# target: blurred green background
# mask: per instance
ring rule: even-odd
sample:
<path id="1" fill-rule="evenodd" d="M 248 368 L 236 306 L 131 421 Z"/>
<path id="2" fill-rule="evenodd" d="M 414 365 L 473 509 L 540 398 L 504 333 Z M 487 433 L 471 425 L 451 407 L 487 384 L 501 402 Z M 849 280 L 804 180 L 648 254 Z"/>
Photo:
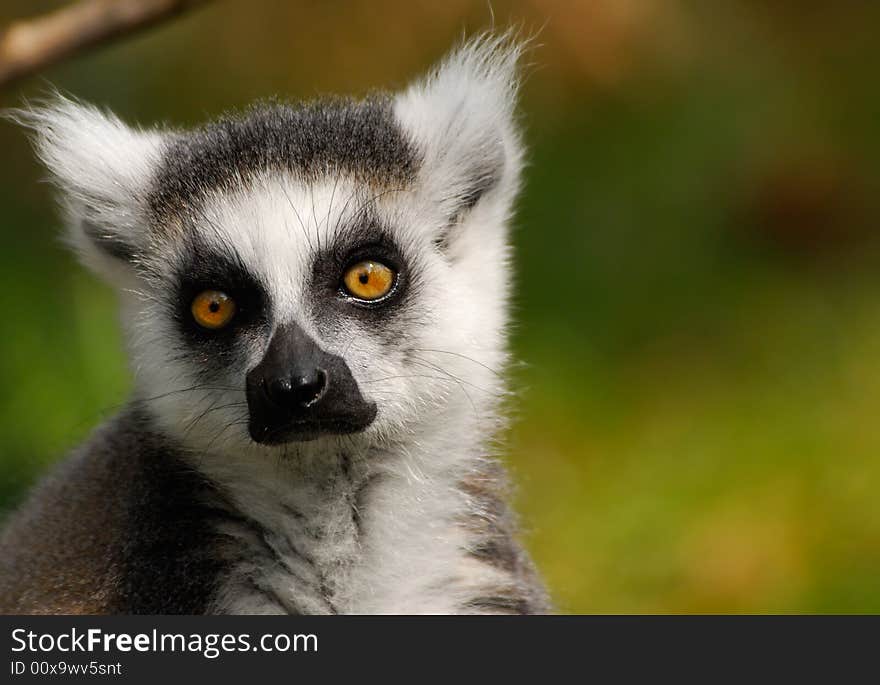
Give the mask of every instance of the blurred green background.
<path id="1" fill-rule="evenodd" d="M 701 0 L 492 0 L 495 23 L 540 30 L 521 101 L 531 161 L 514 233 L 517 250 L 516 353 L 525 363 L 514 373 L 519 396 L 508 458 L 519 484 L 518 500 L 531 548 L 561 610 L 576 612 L 880 612 L 880 421 L 880 83 L 878 79 L 880 2 Z M 493 16 L 486 1 L 226 1 L 83 56 L 0 91 L 0 107 L 14 106 L 51 84 L 112 109 L 131 122 L 189 124 L 272 93 L 298 97 L 400 86 L 443 54 L 462 32 L 489 27 Z M 60 247 L 54 201 L 21 131 L 6 122 L 0 125 L 0 233 L 0 309 L 5 323 L 0 341 L 0 508 L 13 506 L 39 474 L 125 399 L 128 385 L 112 296 Z M 2 0 L 0 24 L 65 3 Z"/>

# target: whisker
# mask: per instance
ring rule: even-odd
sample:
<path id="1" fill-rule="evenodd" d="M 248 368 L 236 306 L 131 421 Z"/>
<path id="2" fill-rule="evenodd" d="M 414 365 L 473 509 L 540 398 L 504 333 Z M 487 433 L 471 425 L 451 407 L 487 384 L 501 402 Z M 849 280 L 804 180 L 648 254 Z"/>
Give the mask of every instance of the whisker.
<path id="1" fill-rule="evenodd" d="M 325 222 L 325 229 L 329 234 L 329 227 L 331 214 L 334 200 L 340 176 L 337 174 L 335 178 L 330 200 L 328 206 L 327 216 Z"/>
<path id="2" fill-rule="evenodd" d="M 190 422 L 185 429 L 183 438 L 186 439 L 195 427 L 204 417 L 213 412 L 233 407 L 247 406 L 247 402 L 241 402 L 229 403 L 217 406 L 215 400 L 215 403 Z"/>
<path id="3" fill-rule="evenodd" d="M 207 445 L 203 451 L 207 453 L 216 441 L 228 430 L 233 427 L 244 425 L 244 417 L 240 417 L 226 424 L 226 426 L 217 433 Z"/>
<path id="4" fill-rule="evenodd" d="M 480 361 L 463 354 L 456 352 L 444 350 L 425 348 L 411 348 L 417 352 L 423 352 L 445 354 L 455 356 L 466 360 L 476 364 L 482 367 L 500 377 L 504 377 L 502 372 L 491 367 Z"/>
<path id="5" fill-rule="evenodd" d="M 489 395 L 495 395 L 498 394 L 494 391 L 483 388 L 452 373 L 440 366 L 429 362 L 418 357 L 412 357 L 414 363 L 440 372 L 457 381 L 468 385 Z"/>
<path id="6" fill-rule="evenodd" d="M 309 246 L 310 250 L 314 250 L 310 236 L 303 221 L 290 196 L 286 187 L 282 184 L 281 188 L 291 209 L 294 213 L 299 223 L 304 236 Z"/>

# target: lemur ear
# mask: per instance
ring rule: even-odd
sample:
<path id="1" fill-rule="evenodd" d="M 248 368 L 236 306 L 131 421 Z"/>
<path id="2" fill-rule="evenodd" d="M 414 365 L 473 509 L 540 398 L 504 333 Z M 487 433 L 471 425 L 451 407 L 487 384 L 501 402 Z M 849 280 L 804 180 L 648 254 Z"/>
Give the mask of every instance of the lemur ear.
<path id="1" fill-rule="evenodd" d="M 396 116 L 423 158 L 419 173 L 419 185 L 432 201 L 437 202 L 451 225 L 478 205 L 491 201 L 495 208 L 507 213 L 518 188 L 522 162 L 522 147 L 515 119 L 516 97 L 519 83 L 517 65 L 523 46 L 509 34 L 498 36 L 484 35 L 468 42 L 445 58 L 429 75 L 397 96 L 395 103 Z"/>
<path id="2" fill-rule="evenodd" d="M 68 240 L 88 265 L 104 276 L 136 258 L 149 239 L 144 200 L 152 174 L 160 158 L 163 135 L 156 131 L 142 131 L 128 127 L 113 115 L 57 95 L 47 103 L 14 112 L 11 117 L 34 132 L 34 144 L 38 156 L 48 169 L 60 191 L 69 226 Z"/>

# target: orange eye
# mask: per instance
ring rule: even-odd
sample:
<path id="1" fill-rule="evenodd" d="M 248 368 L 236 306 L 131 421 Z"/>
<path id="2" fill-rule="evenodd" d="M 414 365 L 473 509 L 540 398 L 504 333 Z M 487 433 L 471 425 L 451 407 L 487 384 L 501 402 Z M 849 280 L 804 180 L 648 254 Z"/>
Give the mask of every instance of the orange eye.
<path id="1" fill-rule="evenodd" d="M 213 330 L 222 328 L 228 324 L 236 313 L 236 306 L 234 300 L 221 291 L 213 290 L 205 290 L 198 294 L 194 299 L 191 305 L 191 312 L 196 322 L 202 327 Z"/>
<path id="2" fill-rule="evenodd" d="M 361 300 L 370 301 L 379 299 L 389 293 L 394 284 L 396 274 L 391 268 L 379 262 L 366 260 L 358 263 L 347 270 L 343 279 L 345 287 L 349 294 Z"/>

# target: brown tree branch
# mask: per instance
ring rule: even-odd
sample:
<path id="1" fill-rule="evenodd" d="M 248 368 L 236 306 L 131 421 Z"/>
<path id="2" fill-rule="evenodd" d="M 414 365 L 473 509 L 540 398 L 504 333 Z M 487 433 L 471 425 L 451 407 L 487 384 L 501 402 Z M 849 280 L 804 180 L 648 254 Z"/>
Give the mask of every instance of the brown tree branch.
<path id="1" fill-rule="evenodd" d="M 151 26 L 182 12 L 204 3 L 209 0 L 81 0 L 73 4 L 39 17 L 15 22 L 0 31 L 0 86 L 35 72 L 68 56 L 86 50 L 99 44 Z"/>

